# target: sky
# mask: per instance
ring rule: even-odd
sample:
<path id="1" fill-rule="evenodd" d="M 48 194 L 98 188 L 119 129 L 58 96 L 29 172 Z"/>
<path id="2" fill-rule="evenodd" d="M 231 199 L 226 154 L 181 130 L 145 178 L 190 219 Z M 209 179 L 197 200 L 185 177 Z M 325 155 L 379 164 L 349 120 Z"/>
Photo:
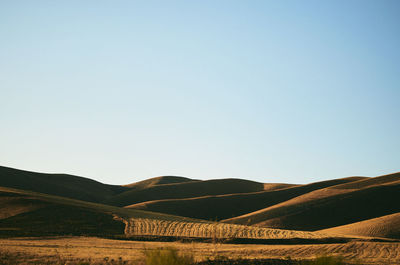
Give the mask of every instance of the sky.
<path id="1" fill-rule="evenodd" d="M 65 173 L 88 177 L 105 183 L 124 184 L 162 175 L 176 175 L 199 179 L 242 178 L 263 182 L 305 183 L 349 176 L 376 176 L 400 171 L 400 2 L 396 0 L 274 1 L 150 1 L 19 1 L 0 1 L 0 165 L 39 172 Z"/>

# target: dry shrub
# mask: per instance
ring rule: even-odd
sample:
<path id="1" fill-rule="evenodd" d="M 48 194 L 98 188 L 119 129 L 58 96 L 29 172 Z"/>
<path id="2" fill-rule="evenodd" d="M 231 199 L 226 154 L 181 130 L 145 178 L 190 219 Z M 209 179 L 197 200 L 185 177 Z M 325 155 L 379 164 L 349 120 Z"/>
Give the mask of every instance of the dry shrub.
<path id="1" fill-rule="evenodd" d="M 159 249 L 146 250 L 144 251 L 145 257 L 146 265 L 189 265 L 194 263 L 193 256 L 189 255 L 180 255 L 176 249 L 172 248 L 157 248 Z"/>
<path id="2" fill-rule="evenodd" d="M 345 265 L 344 258 L 340 256 L 320 256 L 322 257 L 318 257 L 312 260 L 303 261 L 303 264 L 301 265 Z"/>

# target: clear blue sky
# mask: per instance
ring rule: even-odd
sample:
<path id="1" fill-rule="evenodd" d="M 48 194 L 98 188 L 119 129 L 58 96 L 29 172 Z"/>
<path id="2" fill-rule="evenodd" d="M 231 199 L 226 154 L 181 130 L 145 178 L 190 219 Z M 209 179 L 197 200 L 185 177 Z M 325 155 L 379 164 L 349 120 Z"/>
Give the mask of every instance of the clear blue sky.
<path id="1" fill-rule="evenodd" d="M 357 175 L 373 176 L 400 171 L 400 1 L 377 0 L 309 1 L 9 1 L 0 1 L 0 165 L 43 172 L 62 172 L 89 177 L 107 183 L 124 184 L 160 175 L 178 175 L 202 179 L 236 177 L 265 182 L 309 183 L 313 181 Z"/>

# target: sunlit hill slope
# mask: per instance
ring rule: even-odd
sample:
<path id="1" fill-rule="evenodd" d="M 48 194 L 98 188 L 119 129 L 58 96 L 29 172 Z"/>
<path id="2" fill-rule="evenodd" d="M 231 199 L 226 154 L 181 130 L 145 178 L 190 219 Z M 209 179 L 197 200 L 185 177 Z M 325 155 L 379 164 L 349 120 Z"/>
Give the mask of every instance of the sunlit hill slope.
<path id="1" fill-rule="evenodd" d="M 400 239 L 400 230 L 399 221 L 400 205 L 396 198 L 400 198 L 400 174 L 396 173 L 372 178 L 362 177 L 350 177 L 319 182 L 304 185 L 279 183 L 261 183 L 243 179 L 194 180 L 186 177 L 167 176 L 154 178 L 126 185 L 108 185 L 86 178 L 63 174 L 43 174 L 4 167 L 0 167 L 0 236 L 86 235 L 136 237 L 141 236 L 164 237 L 213 238 L 282 239 L 291 239 L 296 238 L 314 240 L 333 238 L 377 238 Z"/>

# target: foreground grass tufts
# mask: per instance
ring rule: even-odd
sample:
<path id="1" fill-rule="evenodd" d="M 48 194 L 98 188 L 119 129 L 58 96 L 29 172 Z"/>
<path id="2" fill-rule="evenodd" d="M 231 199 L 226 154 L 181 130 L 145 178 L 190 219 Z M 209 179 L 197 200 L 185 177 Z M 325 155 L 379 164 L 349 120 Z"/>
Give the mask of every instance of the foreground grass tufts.
<path id="1" fill-rule="evenodd" d="M 302 265 L 345 265 L 344 258 L 340 256 L 320 256 L 322 257 L 318 257 L 312 260 L 303 261 Z"/>
<path id="2" fill-rule="evenodd" d="M 0 250 L 0 265 L 14 265 L 18 264 L 25 265 L 140 265 L 125 260 L 121 257 L 115 260 L 110 258 L 106 257 L 101 261 L 93 261 L 89 259 L 77 258 L 68 260 L 57 255 L 41 256 L 24 253 L 20 253 L 4 251 Z"/>
<path id="3" fill-rule="evenodd" d="M 144 255 L 145 253 L 145 259 L 146 265 L 189 265 L 194 263 L 193 256 L 189 255 L 179 255 L 178 251 L 176 249 L 172 248 L 158 248 L 160 249 L 145 250 Z"/>

